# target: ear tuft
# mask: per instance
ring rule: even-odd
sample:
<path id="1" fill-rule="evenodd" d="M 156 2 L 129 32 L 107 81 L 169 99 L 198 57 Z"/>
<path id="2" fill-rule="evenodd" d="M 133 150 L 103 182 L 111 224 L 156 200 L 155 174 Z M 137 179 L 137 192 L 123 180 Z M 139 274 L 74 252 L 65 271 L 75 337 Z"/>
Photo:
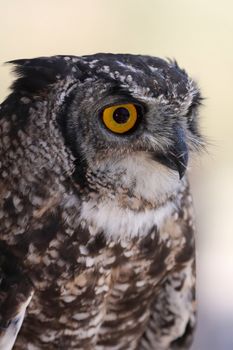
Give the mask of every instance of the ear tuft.
<path id="1" fill-rule="evenodd" d="M 7 62 L 8 63 L 15 65 L 14 71 L 19 78 L 12 83 L 11 89 L 15 91 L 26 91 L 32 93 L 39 92 L 45 90 L 50 86 L 66 76 L 70 70 L 67 61 L 65 61 L 63 57 L 56 56 L 52 57 L 45 57 L 30 59 L 20 59 Z"/>

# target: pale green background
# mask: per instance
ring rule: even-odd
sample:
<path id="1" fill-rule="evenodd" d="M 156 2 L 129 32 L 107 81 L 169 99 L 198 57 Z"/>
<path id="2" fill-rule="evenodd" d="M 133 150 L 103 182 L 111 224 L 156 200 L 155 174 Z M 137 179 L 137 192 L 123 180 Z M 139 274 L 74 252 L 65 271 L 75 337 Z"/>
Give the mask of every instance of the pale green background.
<path id="1" fill-rule="evenodd" d="M 208 321 L 201 321 L 204 329 L 214 319 L 218 322 L 226 322 L 226 328 L 230 326 L 227 320 L 233 316 L 233 235 L 232 224 L 233 212 L 232 208 L 233 188 L 233 112 L 233 0 L 102 0 L 42 0 L 38 1 L 26 0 L 0 0 L 0 63 L 16 58 L 20 58 L 58 54 L 70 54 L 79 55 L 100 52 L 123 52 L 149 54 L 164 57 L 176 58 L 179 64 L 187 70 L 198 82 L 205 98 L 204 105 L 201 111 L 202 123 L 202 130 L 209 140 L 208 154 L 202 157 L 201 161 L 195 163 L 193 182 L 199 232 L 198 247 L 198 265 L 200 308 Z M 9 74 L 9 67 L 0 66 L 0 101 L 7 93 L 7 89 L 12 78 Z M 233 349 L 227 345 L 218 345 L 216 340 L 210 349 Z M 218 325 L 215 333 L 219 333 L 219 338 L 224 342 L 226 337 Z M 198 349 L 207 350 L 204 345 L 197 345 Z"/>

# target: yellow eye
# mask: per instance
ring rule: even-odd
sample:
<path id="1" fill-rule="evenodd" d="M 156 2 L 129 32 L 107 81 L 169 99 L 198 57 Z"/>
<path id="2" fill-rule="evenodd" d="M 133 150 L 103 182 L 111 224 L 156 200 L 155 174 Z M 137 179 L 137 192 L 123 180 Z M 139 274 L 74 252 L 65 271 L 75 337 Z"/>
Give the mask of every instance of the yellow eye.
<path id="1" fill-rule="evenodd" d="M 119 105 L 115 105 L 105 108 L 102 115 L 103 121 L 106 127 L 113 132 L 116 133 L 122 134 L 128 131 L 133 128 L 137 120 L 137 110 L 134 104 L 121 104 Z"/>

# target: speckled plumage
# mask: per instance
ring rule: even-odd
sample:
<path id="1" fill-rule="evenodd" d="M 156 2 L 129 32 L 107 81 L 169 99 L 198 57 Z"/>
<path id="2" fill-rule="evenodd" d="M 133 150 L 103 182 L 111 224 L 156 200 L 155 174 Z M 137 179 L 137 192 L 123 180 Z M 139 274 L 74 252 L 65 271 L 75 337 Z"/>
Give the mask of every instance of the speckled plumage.
<path id="1" fill-rule="evenodd" d="M 62 56 L 14 61 L 18 78 L 12 86 L 12 92 L 2 104 L 0 110 L 0 335 L 0 349 L 10 350 L 16 338 L 14 350 L 61 349 L 106 349 L 149 350 L 188 349 L 195 324 L 195 258 L 192 202 L 185 172 L 189 158 L 201 149 L 203 142 L 198 130 L 197 111 L 200 101 L 200 94 L 196 85 L 176 63 L 149 56 L 98 54 L 84 57 Z M 132 101 L 143 107 L 137 129 L 126 135 L 116 135 L 106 129 L 101 122 L 100 111 L 107 104 Z"/>

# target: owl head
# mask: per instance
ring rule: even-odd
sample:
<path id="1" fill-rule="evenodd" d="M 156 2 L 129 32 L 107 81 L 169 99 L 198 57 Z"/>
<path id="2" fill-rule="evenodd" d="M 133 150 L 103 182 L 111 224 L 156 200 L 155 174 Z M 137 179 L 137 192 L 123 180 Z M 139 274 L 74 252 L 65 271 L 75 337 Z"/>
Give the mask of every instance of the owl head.
<path id="1" fill-rule="evenodd" d="M 96 54 L 82 57 L 68 56 L 58 56 L 14 61 L 18 78 L 12 86 L 13 92 L 3 104 L 2 109 L 18 104 L 17 129 L 23 128 L 28 137 L 36 143 L 39 139 L 47 144 L 48 155 L 52 148 L 57 155 L 57 162 L 67 164 L 63 168 L 69 167 L 71 176 L 81 186 L 87 185 L 96 187 L 96 183 L 107 188 L 139 189 L 137 195 L 144 192 L 146 197 L 172 192 L 184 176 L 191 155 L 200 149 L 203 143 L 198 127 L 198 110 L 201 100 L 200 92 L 195 83 L 175 62 L 148 56 L 124 54 Z"/>

